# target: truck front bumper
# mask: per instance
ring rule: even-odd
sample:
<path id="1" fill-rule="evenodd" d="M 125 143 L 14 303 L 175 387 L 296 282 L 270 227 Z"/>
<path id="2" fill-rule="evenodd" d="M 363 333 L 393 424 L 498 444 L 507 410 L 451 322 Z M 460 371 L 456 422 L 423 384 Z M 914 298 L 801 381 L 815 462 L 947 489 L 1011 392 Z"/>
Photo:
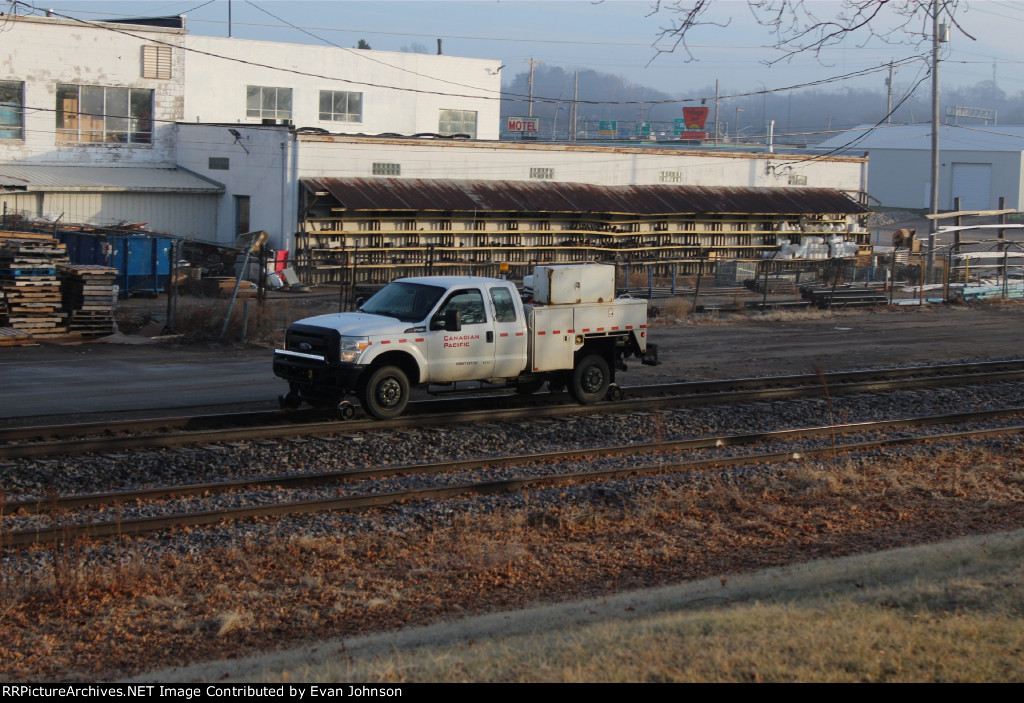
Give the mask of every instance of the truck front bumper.
<path id="1" fill-rule="evenodd" d="M 273 368 L 275 375 L 288 381 L 293 389 L 310 392 L 320 395 L 327 393 L 337 393 L 343 395 L 356 389 L 365 365 L 346 363 L 330 363 L 324 356 L 296 352 L 288 350 L 275 349 Z"/>

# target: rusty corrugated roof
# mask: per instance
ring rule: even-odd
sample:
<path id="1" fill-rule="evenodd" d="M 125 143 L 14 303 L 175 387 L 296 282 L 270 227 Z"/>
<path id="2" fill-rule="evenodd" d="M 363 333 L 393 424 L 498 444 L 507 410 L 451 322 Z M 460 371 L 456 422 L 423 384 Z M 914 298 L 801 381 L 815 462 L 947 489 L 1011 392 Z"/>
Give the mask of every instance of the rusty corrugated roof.
<path id="1" fill-rule="evenodd" d="M 333 196 L 339 209 L 351 211 L 474 211 L 530 213 L 611 213 L 647 215 L 731 213 L 736 214 L 799 214 L 832 213 L 857 214 L 869 211 L 840 190 L 808 187 L 767 188 L 654 185 L 608 186 L 540 181 L 472 181 L 437 179 L 371 178 L 303 178 L 301 184 L 311 192 L 328 192 Z"/>

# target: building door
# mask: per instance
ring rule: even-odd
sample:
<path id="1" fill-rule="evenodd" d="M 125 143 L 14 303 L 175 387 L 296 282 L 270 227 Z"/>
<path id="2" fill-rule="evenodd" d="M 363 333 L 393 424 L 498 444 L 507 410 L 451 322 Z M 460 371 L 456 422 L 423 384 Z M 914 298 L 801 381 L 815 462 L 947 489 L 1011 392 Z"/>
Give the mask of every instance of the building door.
<path id="1" fill-rule="evenodd" d="M 234 195 L 235 203 L 236 236 L 242 234 L 252 231 L 250 225 L 250 196 Z"/>
<path id="2" fill-rule="evenodd" d="M 952 163 L 952 183 L 951 198 L 961 197 L 961 210 L 983 210 L 992 208 L 991 184 L 992 180 L 992 164 L 980 163 Z M 954 206 L 951 199 L 950 207 Z"/>

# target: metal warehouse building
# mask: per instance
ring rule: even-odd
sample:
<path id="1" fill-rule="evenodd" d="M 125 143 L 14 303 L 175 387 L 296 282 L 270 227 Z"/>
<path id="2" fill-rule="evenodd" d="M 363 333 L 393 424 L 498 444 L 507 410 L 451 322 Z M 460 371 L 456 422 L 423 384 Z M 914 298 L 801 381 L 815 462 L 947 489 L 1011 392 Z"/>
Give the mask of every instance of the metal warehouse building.
<path id="1" fill-rule="evenodd" d="M 857 222 L 868 210 L 839 190 L 815 188 L 769 188 L 650 185 L 618 186 L 516 181 L 462 181 L 437 179 L 303 178 L 303 216 L 297 241 L 300 264 L 314 283 L 382 283 L 401 276 L 428 273 L 462 275 L 496 275 L 500 263 L 509 263 L 513 277 L 524 276 L 535 262 L 561 263 L 599 261 L 642 265 L 658 276 L 695 274 L 710 261 L 758 259 L 778 249 L 777 238 L 798 239 L 800 231 L 844 233 L 850 241 L 867 244 L 868 233 Z"/>
<path id="2" fill-rule="evenodd" d="M 999 197 L 1005 197 L 1005 207 L 1019 210 L 1024 202 L 1024 126 L 969 126 L 941 125 L 939 130 L 940 172 L 939 209 L 953 210 L 953 198 L 960 197 L 963 210 L 987 210 L 999 207 Z M 830 154 L 868 155 L 871 161 L 868 168 L 872 195 L 885 207 L 917 209 L 930 207 L 931 125 L 885 125 L 858 127 L 819 144 L 817 149 Z"/>

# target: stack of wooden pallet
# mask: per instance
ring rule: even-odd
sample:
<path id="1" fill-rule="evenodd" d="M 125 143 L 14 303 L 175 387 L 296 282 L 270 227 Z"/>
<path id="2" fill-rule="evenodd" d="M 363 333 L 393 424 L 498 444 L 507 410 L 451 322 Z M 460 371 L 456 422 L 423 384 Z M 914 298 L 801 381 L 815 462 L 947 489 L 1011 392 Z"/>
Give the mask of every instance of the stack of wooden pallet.
<path id="1" fill-rule="evenodd" d="M 32 233 L 10 232 L 0 232 L 0 286 L 5 298 L 6 310 L 0 318 L 0 327 L 18 330 L 37 338 L 66 334 L 65 315 L 61 310 L 61 289 L 56 270 L 57 264 L 67 262 L 65 245 L 48 235 Z"/>
<path id="2" fill-rule="evenodd" d="M 202 279 L 202 286 L 203 294 L 210 297 L 231 297 L 235 289 L 236 283 L 236 279 L 227 277 L 208 277 Z M 250 281 L 244 280 L 239 283 L 237 295 L 238 299 L 251 298 L 255 298 L 258 292 L 256 285 Z"/>
<path id="3" fill-rule="evenodd" d="M 95 265 L 60 264 L 58 268 L 61 284 L 64 311 L 69 315 L 68 332 L 73 334 L 77 333 L 84 337 L 94 337 L 105 336 L 113 333 L 114 283 L 119 269 Z"/>

